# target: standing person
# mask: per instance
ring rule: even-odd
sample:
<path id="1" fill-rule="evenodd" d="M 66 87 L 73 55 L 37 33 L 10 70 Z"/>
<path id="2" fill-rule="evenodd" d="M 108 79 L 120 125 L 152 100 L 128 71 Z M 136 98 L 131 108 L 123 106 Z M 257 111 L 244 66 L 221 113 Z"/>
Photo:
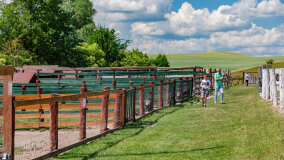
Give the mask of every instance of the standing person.
<path id="1" fill-rule="evenodd" d="M 217 101 L 218 92 L 220 89 L 221 97 L 221 104 L 225 104 L 223 101 L 224 92 L 223 91 L 223 86 L 222 82 L 223 80 L 223 76 L 221 72 L 221 70 L 222 69 L 218 68 L 217 73 L 214 74 L 215 82 L 215 94 L 214 101 L 216 105 Z"/>
<path id="2" fill-rule="evenodd" d="M 250 76 L 247 71 L 245 74 L 246 87 L 248 87 L 248 84 Z"/>
<path id="3" fill-rule="evenodd" d="M 202 105 L 203 107 L 207 107 L 207 98 L 209 94 L 209 90 L 211 85 L 210 79 L 209 81 L 206 74 L 204 74 L 204 78 L 201 82 L 200 87 L 201 85 L 201 95 Z"/>

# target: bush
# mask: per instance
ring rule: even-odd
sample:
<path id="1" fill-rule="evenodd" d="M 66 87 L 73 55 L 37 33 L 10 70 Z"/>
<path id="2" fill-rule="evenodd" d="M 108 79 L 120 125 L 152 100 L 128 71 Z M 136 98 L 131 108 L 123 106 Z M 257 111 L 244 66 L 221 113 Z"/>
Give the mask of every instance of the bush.
<path id="1" fill-rule="evenodd" d="M 149 58 L 147 54 L 142 53 L 142 52 L 138 50 L 140 49 L 134 49 L 131 51 L 124 51 L 125 58 L 123 58 L 121 62 L 121 66 L 154 66 L 153 60 Z"/>
<path id="2" fill-rule="evenodd" d="M 86 67 L 102 67 L 106 66 L 106 62 L 104 58 L 105 57 L 105 53 L 99 48 L 98 44 L 95 43 L 91 44 L 84 42 L 77 46 L 76 48 L 78 52 L 76 53 L 81 54 L 81 60 L 79 61 L 84 61 Z M 83 65 L 85 65 L 84 64 L 80 64 Z"/>
<path id="3" fill-rule="evenodd" d="M 155 59 L 154 62 L 155 66 L 160 67 L 169 67 L 170 66 L 167 58 L 166 55 L 159 54 Z"/>

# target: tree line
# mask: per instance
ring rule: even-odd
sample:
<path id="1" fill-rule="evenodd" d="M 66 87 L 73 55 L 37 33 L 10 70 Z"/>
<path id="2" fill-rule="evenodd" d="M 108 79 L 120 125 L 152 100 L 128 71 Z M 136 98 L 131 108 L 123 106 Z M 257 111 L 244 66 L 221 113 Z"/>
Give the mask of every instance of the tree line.
<path id="1" fill-rule="evenodd" d="M 169 62 L 165 55 L 160 54 L 155 58 L 151 58 L 145 53 L 138 50 L 140 49 L 126 50 L 131 42 L 130 40 L 119 39 L 119 35 L 114 29 L 110 29 L 103 26 L 96 26 L 93 20 L 97 12 L 93 7 L 92 3 L 88 0 L 14 0 L 8 4 L 2 1 L 0 3 L 0 65 L 15 65 L 16 62 L 20 66 L 32 64 L 53 65 L 57 65 L 71 67 L 107 67 L 130 66 L 152 66 L 169 67 Z"/>

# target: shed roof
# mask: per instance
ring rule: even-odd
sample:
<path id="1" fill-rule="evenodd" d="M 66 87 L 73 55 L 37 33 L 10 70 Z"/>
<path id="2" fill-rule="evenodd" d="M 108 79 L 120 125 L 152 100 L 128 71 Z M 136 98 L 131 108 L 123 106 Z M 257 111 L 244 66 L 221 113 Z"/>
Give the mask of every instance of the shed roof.
<path id="1" fill-rule="evenodd" d="M 56 68 L 60 66 L 56 65 L 27 65 L 29 66 L 24 66 L 21 68 L 20 69 L 18 68 L 17 72 L 14 73 L 13 79 L 13 83 L 30 83 L 30 82 L 37 72 L 38 69 L 47 68 Z M 48 70 L 46 71 L 40 71 L 43 73 L 54 73 L 54 70 Z"/>

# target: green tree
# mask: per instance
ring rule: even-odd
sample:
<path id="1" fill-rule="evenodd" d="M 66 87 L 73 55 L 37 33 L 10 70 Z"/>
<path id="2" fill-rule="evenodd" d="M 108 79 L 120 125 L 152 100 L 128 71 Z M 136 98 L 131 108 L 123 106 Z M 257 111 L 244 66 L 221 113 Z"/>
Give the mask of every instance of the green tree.
<path id="1" fill-rule="evenodd" d="M 75 47 L 92 33 L 94 29 L 94 23 L 91 19 L 95 12 L 92 8 L 91 2 L 87 0 L 74 0 L 69 2 L 72 10 L 69 12 L 67 3 L 70 1 L 61 0 L 14 0 L 9 4 L 1 4 L 0 12 L 2 13 L 0 16 L 0 44 L 3 44 L 18 37 L 24 48 L 28 51 L 33 54 L 34 61 L 38 64 L 57 64 L 63 66 L 74 66 L 73 62 L 76 62 L 75 57 L 79 57 L 74 50 Z"/>
<path id="2" fill-rule="evenodd" d="M 105 57 L 105 53 L 100 49 L 96 43 L 91 44 L 84 42 L 78 46 L 76 47 L 79 51 L 81 56 L 83 56 L 82 59 L 85 60 L 84 64 L 81 64 L 81 66 L 84 66 L 85 63 L 86 67 L 104 67 L 106 62 L 104 58 Z"/>
<path id="3" fill-rule="evenodd" d="M 17 59 L 18 61 L 18 66 L 28 65 L 32 63 L 32 57 L 29 53 L 29 52 L 24 49 L 22 45 L 22 44 L 19 43 L 19 39 L 17 38 L 14 40 L 6 42 L 2 47 L 3 51 L 1 52 L 0 53 L 0 66 L 5 65 L 14 65 L 14 60 Z"/>
<path id="4" fill-rule="evenodd" d="M 154 62 L 155 66 L 160 67 L 169 67 L 170 66 L 167 58 L 166 55 L 159 54 L 155 59 Z"/>
<path id="5" fill-rule="evenodd" d="M 59 5 L 62 3 L 62 0 L 15 0 L 1 9 L 2 13 L 1 17 L 0 26 L 1 34 L 0 38 L 2 42 L 5 42 L 19 36 L 21 42 L 26 50 L 34 54 L 35 61 L 40 64 L 45 64 L 43 63 L 52 64 L 67 65 L 64 61 L 70 52 L 71 49 L 76 46 L 77 42 L 76 32 L 73 27 L 70 23 L 70 16 L 61 9 Z"/>
<path id="6" fill-rule="evenodd" d="M 105 54 L 106 66 L 110 66 L 112 67 L 117 66 L 121 66 L 121 61 L 125 56 L 122 51 L 123 51 L 127 48 L 130 41 L 128 40 L 127 39 L 124 43 L 122 42 L 123 40 L 118 38 L 119 34 L 116 33 L 114 29 L 110 29 L 109 29 L 101 26 L 97 27 L 95 31 L 91 34 L 89 38 L 88 43 L 92 44 L 95 43 L 99 45 L 100 49 L 102 49 L 103 50 Z"/>
<path id="7" fill-rule="evenodd" d="M 121 66 L 154 66 L 152 59 L 149 58 L 147 54 L 142 53 L 142 52 L 138 50 L 140 49 L 135 49 L 134 51 L 134 49 L 131 51 L 124 51 L 125 57 L 122 59 Z"/>
<path id="8" fill-rule="evenodd" d="M 93 20 L 93 16 L 98 12 L 93 8 L 92 2 L 89 0 L 64 0 L 62 6 L 61 4 L 61 8 L 65 11 L 71 16 L 71 20 L 72 24 L 76 29 L 77 35 L 79 40 L 83 41 L 87 41 L 89 36 L 93 33 L 95 26 L 95 24 Z"/>

